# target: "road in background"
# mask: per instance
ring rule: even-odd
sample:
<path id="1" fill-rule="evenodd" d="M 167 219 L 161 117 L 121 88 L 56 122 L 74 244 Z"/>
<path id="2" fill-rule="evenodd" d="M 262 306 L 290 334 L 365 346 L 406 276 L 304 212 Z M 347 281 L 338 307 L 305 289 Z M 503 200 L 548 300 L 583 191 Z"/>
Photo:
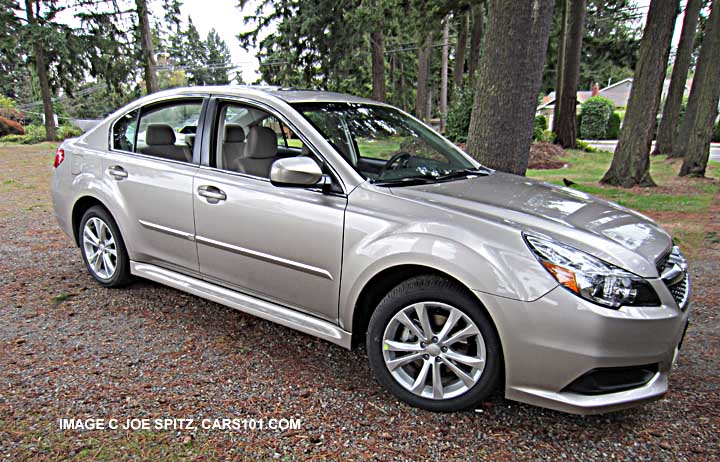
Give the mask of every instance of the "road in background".
<path id="1" fill-rule="evenodd" d="M 612 152 L 614 152 L 615 148 L 617 144 L 617 140 L 585 140 L 589 145 L 597 149 Z M 720 162 L 720 143 L 712 143 L 711 146 L 710 156 L 710 160 L 716 161 Z M 653 141 L 653 149 L 655 143 Z"/>

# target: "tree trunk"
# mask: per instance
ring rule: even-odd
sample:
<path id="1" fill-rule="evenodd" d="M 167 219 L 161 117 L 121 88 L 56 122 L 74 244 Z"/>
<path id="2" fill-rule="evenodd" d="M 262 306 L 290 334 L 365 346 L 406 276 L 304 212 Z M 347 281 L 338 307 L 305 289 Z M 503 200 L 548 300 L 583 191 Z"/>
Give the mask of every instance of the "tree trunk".
<path id="1" fill-rule="evenodd" d="M 685 12 L 681 36 L 676 53 L 670 85 L 663 110 L 663 115 L 659 126 L 656 144 L 653 154 L 671 154 L 673 150 L 673 144 L 679 122 L 681 108 L 686 85 L 686 81 L 691 62 L 700 10 L 704 0 L 688 0 Z"/>
<path id="2" fill-rule="evenodd" d="M 623 125 L 610 168 L 601 179 L 601 183 L 629 188 L 637 185 L 644 186 L 655 186 L 649 171 L 649 157 L 659 104 L 668 61 L 675 20 L 679 9 L 679 0 L 651 0 L 646 23 L 641 43 L 632 88 Z"/>
<path id="3" fill-rule="evenodd" d="M 55 124 L 55 117 L 49 80 L 47 64 L 43 48 L 38 40 L 33 40 L 33 54 L 34 54 L 36 70 L 38 77 L 43 107 L 43 112 L 45 119 L 44 123 L 46 131 L 46 141 L 57 141 L 57 134 Z M 37 21 L 33 11 L 33 0 L 25 0 L 25 5 L 28 24 L 34 29 L 37 25 Z M 35 6 L 39 7 L 37 0 L 35 0 Z M 38 33 L 35 29 L 33 32 Z"/>
<path id="4" fill-rule="evenodd" d="M 551 128 L 557 137 L 557 122 L 559 119 L 559 110 L 560 112 L 559 101 L 561 100 L 562 84 L 562 79 L 563 75 L 566 37 L 567 13 L 567 4 L 569 0 L 561 0 L 561 8 L 560 31 L 558 39 L 558 47 L 556 71 L 555 102 L 553 108 L 553 118 Z"/>
<path id="5" fill-rule="evenodd" d="M 138 17 L 138 23 L 140 34 L 141 47 L 143 59 L 144 71 L 144 76 L 148 95 L 149 94 L 159 91 L 159 86 L 156 68 L 156 62 L 153 48 L 151 27 L 147 5 L 147 0 L 136 0 L 136 4 Z"/>
<path id="6" fill-rule="evenodd" d="M 441 77 L 440 100 L 439 104 L 440 108 L 440 132 L 444 132 L 447 113 L 448 91 L 448 72 L 449 50 L 449 37 L 450 17 L 446 16 L 444 23 L 445 22 L 443 29 L 443 42 L 441 64 Z"/>
<path id="7" fill-rule="evenodd" d="M 555 131 L 557 135 L 557 143 L 563 147 L 572 149 L 576 148 L 577 130 L 577 111 L 576 107 L 581 53 L 583 37 L 583 27 L 585 12 L 585 0 L 575 0 L 565 5 L 566 11 L 566 19 L 563 52 L 563 61 L 561 83 L 560 100 L 556 98 L 557 118 L 554 122 Z"/>
<path id="8" fill-rule="evenodd" d="M 377 101 L 384 102 L 386 98 L 385 73 L 385 60 L 384 55 L 385 51 L 384 40 L 384 21 L 380 20 L 375 26 L 374 30 L 370 33 L 372 72 L 372 98 Z M 377 0 L 372 1 L 372 8 L 377 8 Z"/>
<path id="9" fill-rule="evenodd" d="M 415 111 L 415 116 L 423 120 L 427 106 L 428 94 L 427 84 L 429 68 L 429 59 L 431 51 L 431 34 L 426 34 L 422 44 L 418 49 L 417 90 L 416 94 Z"/>
<path id="10" fill-rule="evenodd" d="M 690 97 L 697 99 L 696 112 L 693 118 L 693 124 L 689 132 L 686 154 L 679 175 L 705 176 L 714 124 L 718 114 L 718 105 L 720 101 L 720 85 L 717 80 L 720 70 L 720 0 L 713 0 L 711 13 L 706 27 L 698 62 L 698 69 L 702 66 L 704 70 L 702 77 L 696 73 L 696 80 L 693 84 Z"/>
<path id="11" fill-rule="evenodd" d="M 463 79 L 465 64 L 465 58 L 467 43 L 468 26 L 469 16 L 467 13 L 463 13 L 460 17 L 460 26 L 459 26 L 457 42 L 455 49 L 455 59 L 453 73 L 453 80 L 456 88 L 461 88 L 463 84 Z"/>
<path id="12" fill-rule="evenodd" d="M 685 112 L 682 120 L 673 140 L 671 158 L 682 158 L 686 154 L 693 129 L 699 108 L 700 91 L 695 91 L 696 85 L 701 86 L 701 83 L 708 79 L 712 80 L 718 78 L 710 73 L 710 59 L 701 60 L 698 58 L 693 79 L 692 85 Z M 708 24 L 705 25 L 707 30 Z"/>
<path id="13" fill-rule="evenodd" d="M 470 59 L 468 73 L 471 81 L 474 77 L 478 64 L 480 55 L 483 32 L 484 20 L 484 2 L 478 1 L 472 9 L 473 25 L 471 34 L 470 51 Z"/>
<path id="14" fill-rule="evenodd" d="M 527 168 L 534 119 L 541 82 L 555 0 L 529 0 L 515 1 L 510 9 L 504 0 L 489 0 L 488 11 L 488 26 L 484 41 L 483 53 L 479 62 L 476 91 L 471 118 L 467 146 L 468 153 L 483 164 L 502 171 L 523 175 Z"/>

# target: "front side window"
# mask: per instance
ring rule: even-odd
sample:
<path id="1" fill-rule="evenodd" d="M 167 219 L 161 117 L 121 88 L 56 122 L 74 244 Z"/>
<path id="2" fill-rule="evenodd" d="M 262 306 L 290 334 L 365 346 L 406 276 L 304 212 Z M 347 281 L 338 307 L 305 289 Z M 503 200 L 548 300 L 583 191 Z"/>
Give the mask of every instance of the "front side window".
<path id="1" fill-rule="evenodd" d="M 184 100 L 143 108 L 141 112 L 137 132 L 134 152 L 140 153 L 160 158 L 184 162 L 191 162 L 198 122 L 200 118 L 202 105 L 201 100 Z"/>
<path id="2" fill-rule="evenodd" d="M 463 155 L 448 141 L 418 122 L 392 107 L 347 103 L 303 103 L 293 105 L 359 173 L 375 182 L 397 182 L 443 180 L 473 173 L 486 173 L 478 165 Z"/>
<path id="3" fill-rule="evenodd" d="M 279 158 L 303 155 L 311 155 L 297 135 L 276 117 L 268 112 L 252 106 L 236 103 L 226 103 L 220 107 L 215 125 L 217 130 L 214 136 L 216 148 L 214 149 L 215 155 L 211 161 L 216 168 L 269 179 L 269 173 L 273 162 Z"/>

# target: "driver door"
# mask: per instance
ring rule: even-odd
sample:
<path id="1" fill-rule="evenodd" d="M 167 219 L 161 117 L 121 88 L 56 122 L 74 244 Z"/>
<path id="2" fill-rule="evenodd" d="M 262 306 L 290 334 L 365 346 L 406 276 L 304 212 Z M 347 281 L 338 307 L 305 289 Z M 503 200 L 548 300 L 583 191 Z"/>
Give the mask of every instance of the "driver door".
<path id="1" fill-rule="evenodd" d="M 293 155 L 308 155 L 299 137 L 292 133 L 276 132 L 277 145 L 267 136 L 261 144 L 253 138 L 258 129 L 270 130 L 280 119 L 265 109 L 229 101 L 217 103 L 212 128 L 208 128 L 210 143 L 207 164 L 195 176 L 193 197 L 197 247 L 200 269 L 203 279 L 332 321 L 337 321 L 344 219 L 347 197 L 339 193 L 325 193 L 318 188 L 290 188 L 272 186 L 267 174 L 248 173 L 241 167 L 233 169 L 232 152 L 241 151 L 244 159 L 270 160 Z M 244 145 L 235 147 L 228 139 L 231 132 L 237 132 L 231 137 Z M 239 135 L 239 125 L 247 137 Z M 207 190 L 216 193 L 208 197 Z"/>

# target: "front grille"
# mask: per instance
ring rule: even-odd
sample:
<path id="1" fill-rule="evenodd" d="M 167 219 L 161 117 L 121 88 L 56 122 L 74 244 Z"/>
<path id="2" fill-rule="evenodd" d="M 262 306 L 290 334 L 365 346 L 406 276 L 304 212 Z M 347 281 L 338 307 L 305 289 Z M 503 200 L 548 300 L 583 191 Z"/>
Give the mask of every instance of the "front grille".
<path id="1" fill-rule="evenodd" d="M 678 283 L 672 286 L 668 285 L 670 292 L 680 308 L 683 309 L 686 307 L 688 301 L 689 289 L 689 275 L 686 273 L 683 279 Z"/>
<path id="2" fill-rule="evenodd" d="M 686 269 L 687 263 L 685 258 L 676 246 L 665 256 L 658 260 L 657 265 L 658 272 L 661 276 L 665 270 L 671 268 L 674 264 L 683 269 L 683 277 L 678 281 L 664 281 L 674 299 L 680 308 L 683 310 L 687 307 L 690 291 L 690 286 L 689 275 Z"/>

